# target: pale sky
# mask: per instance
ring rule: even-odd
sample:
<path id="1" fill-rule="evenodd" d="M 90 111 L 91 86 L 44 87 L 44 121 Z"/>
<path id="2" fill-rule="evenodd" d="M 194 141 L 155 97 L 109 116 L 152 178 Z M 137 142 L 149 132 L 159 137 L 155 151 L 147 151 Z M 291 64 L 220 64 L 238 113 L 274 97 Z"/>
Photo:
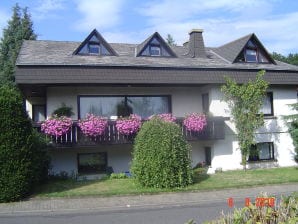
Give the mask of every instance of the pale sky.
<path id="1" fill-rule="evenodd" d="M 250 33 L 255 33 L 268 51 L 281 53 L 285 55 L 289 53 L 298 53 L 298 0 L 189 0 L 185 1 L 180 0 L 68 0 L 0 0 L 0 36 L 2 36 L 2 30 L 6 25 L 12 13 L 11 8 L 18 2 L 21 7 L 27 6 L 32 16 L 35 31 L 38 35 L 38 39 L 45 40 L 58 40 L 83 41 L 95 27 L 109 43 L 140 43 L 157 30 L 165 39 L 167 34 L 171 34 L 178 45 L 188 40 L 188 32 L 192 29 L 204 29 L 205 46 L 216 47 L 239 38 Z"/>

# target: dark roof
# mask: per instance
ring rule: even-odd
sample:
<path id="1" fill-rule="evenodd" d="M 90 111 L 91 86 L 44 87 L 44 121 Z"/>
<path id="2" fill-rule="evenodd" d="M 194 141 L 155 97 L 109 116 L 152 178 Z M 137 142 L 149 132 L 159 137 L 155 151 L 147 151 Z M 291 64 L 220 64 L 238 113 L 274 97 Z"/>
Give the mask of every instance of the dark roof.
<path id="1" fill-rule="evenodd" d="M 106 56 L 74 55 L 73 53 L 82 44 L 79 42 L 55 41 L 46 41 L 42 40 L 32 41 L 24 41 L 17 60 L 17 67 L 15 75 L 17 84 L 28 83 L 126 83 L 177 83 L 222 83 L 224 80 L 223 76 L 228 75 L 235 76 L 239 82 L 244 82 L 250 77 L 254 77 L 257 71 L 264 69 L 273 77 L 268 78 L 269 83 L 292 84 L 298 84 L 298 66 L 291 65 L 277 61 L 276 64 L 266 63 L 232 63 L 250 38 L 254 38 L 254 34 L 251 34 L 218 48 L 206 48 L 206 58 L 191 58 L 187 56 L 189 50 L 187 46 L 174 46 L 170 48 L 177 57 L 136 57 L 136 52 L 148 43 L 150 37 L 140 45 L 135 44 L 111 43 L 109 44 L 118 56 Z"/>

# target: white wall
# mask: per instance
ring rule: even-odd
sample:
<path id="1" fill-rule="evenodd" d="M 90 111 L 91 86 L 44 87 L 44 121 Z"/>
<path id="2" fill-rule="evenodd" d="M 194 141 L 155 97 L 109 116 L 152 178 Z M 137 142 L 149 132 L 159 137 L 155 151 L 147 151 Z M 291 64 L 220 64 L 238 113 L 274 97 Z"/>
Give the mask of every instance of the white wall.
<path id="1" fill-rule="evenodd" d="M 72 107 L 74 112 L 73 119 L 78 119 L 78 109 L 77 96 L 82 95 L 126 95 L 167 95 L 171 95 L 172 105 L 172 111 L 175 116 L 180 117 L 184 117 L 187 113 L 196 112 L 202 112 L 201 92 L 199 87 L 184 88 L 182 87 L 166 87 L 162 88 L 158 87 L 146 87 L 148 88 L 140 87 L 49 87 L 47 93 L 47 115 L 52 114 L 54 110 L 61 106 L 62 103 Z"/>
<path id="2" fill-rule="evenodd" d="M 129 171 L 130 167 L 131 158 L 132 146 L 128 144 L 122 145 L 103 145 L 96 148 L 92 148 L 90 147 L 74 149 L 72 148 L 62 148 L 48 151 L 51 158 L 51 167 L 52 165 L 51 174 L 58 174 L 62 171 L 66 172 L 70 175 L 74 174 L 75 176 L 78 172 L 77 159 L 77 153 L 82 153 L 107 152 L 108 162 L 107 160 L 107 165 L 112 167 L 115 173 L 117 173 Z"/>
<path id="3" fill-rule="evenodd" d="M 72 119 L 78 119 L 77 108 L 77 95 L 98 95 L 102 94 L 119 95 L 125 94 L 134 95 L 171 95 L 173 114 L 178 117 L 182 117 L 191 112 L 202 112 L 201 101 L 201 93 L 209 93 L 210 107 L 210 112 L 215 116 L 231 117 L 226 103 L 222 101 L 223 96 L 220 90 L 220 86 L 210 86 L 198 87 L 185 88 L 181 87 L 89 87 L 49 87 L 47 93 L 47 114 L 50 114 L 64 102 L 67 106 L 72 106 L 75 114 Z M 256 142 L 274 142 L 274 148 L 278 166 L 288 166 L 295 165 L 293 157 L 294 153 L 294 149 L 290 135 L 288 133 L 288 129 L 282 116 L 296 113 L 287 105 L 297 103 L 297 93 L 295 87 L 280 88 L 276 87 L 272 87 L 268 90 L 273 92 L 274 117 L 266 118 L 264 127 L 260 128 L 256 135 Z M 204 147 L 210 146 L 212 151 L 211 171 L 221 167 L 223 170 L 242 169 L 241 163 L 241 155 L 236 138 L 234 125 L 230 120 L 226 120 L 225 140 L 192 142 L 192 154 L 193 166 L 205 160 Z M 130 151 L 120 150 L 112 150 L 108 150 L 110 157 L 109 163 L 115 170 L 115 172 L 123 172 L 129 170 L 130 155 Z M 63 162 L 61 161 L 72 160 L 76 157 L 75 151 L 67 152 L 68 151 L 57 151 L 52 153 L 53 157 L 53 164 L 68 171 L 75 170 L 76 162 Z"/>

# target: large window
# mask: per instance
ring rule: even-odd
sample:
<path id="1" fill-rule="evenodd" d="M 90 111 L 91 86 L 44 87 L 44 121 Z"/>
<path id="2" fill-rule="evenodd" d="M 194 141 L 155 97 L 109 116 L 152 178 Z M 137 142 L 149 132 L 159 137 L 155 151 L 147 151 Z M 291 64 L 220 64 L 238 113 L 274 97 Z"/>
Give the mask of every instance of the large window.
<path id="1" fill-rule="evenodd" d="M 273 93 L 271 92 L 267 92 L 265 97 L 264 97 L 262 106 L 260 110 L 264 115 L 265 116 L 272 116 L 274 115 L 273 106 Z"/>
<path id="2" fill-rule="evenodd" d="M 101 152 L 99 153 L 84 153 L 78 154 L 78 158 L 77 156 L 78 162 L 78 173 L 81 174 L 103 173 L 107 171 L 107 153 L 105 152 Z"/>
<path id="3" fill-rule="evenodd" d="M 258 143 L 254 145 L 251 146 L 251 148 L 249 156 L 249 161 L 253 161 L 268 160 L 274 160 L 274 149 L 273 142 L 264 142 L 262 143 Z"/>
<path id="4" fill-rule="evenodd" d="M 79 111 L 80 118 L 83 118 L 89 113 L 102 116 L 109 118 L 117 116 L 118 117 L 123 117 L 128 116 L 132 113 L 137 114 L 143 118 L 147 118 L 153 114 L 170 113 L 171 111 L 171 107 L 170 96 L 79 96 L 79 101 L 78 99 L 80 113 Z"/>

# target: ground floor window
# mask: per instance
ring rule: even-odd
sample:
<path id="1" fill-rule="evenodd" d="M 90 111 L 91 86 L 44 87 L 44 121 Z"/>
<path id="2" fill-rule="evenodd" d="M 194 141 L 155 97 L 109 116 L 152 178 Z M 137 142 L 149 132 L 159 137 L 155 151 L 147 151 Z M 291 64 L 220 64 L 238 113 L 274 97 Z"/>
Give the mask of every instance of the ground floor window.
<path id="1" fill-rule="evenodd" d="M 85 118 L 86 114 L 90 113 L 110 118 L 115 116 L 119 117 L 123 117 L 128 116 L 133 113 L 138 115 L 145 119 L 154 114 L 169 113 L 171 112 L 171 101 L 170 96 L 166 95 L 158 96 L 138 96 L 78 96 L 79 114 L 80 118 Z"/>
<path id="2" fill-rule="evenodd" d="M 81 153 L 77 155 L 78 165 L 78 173 L 81 174 L 82 174 L 103 173 L 107 171 L 107 153 L 105 152 L 100 152 L 96 153 Z"/>
<path id="3" fill-rule="evenodd" d="M 261 142 L 263 143 L 258 143 L 254 145 L 252 145 L 249 156 L 249 161 L 253 161 L 268 160 L 274 160 L 274 147 L 273 142 Z"/>

